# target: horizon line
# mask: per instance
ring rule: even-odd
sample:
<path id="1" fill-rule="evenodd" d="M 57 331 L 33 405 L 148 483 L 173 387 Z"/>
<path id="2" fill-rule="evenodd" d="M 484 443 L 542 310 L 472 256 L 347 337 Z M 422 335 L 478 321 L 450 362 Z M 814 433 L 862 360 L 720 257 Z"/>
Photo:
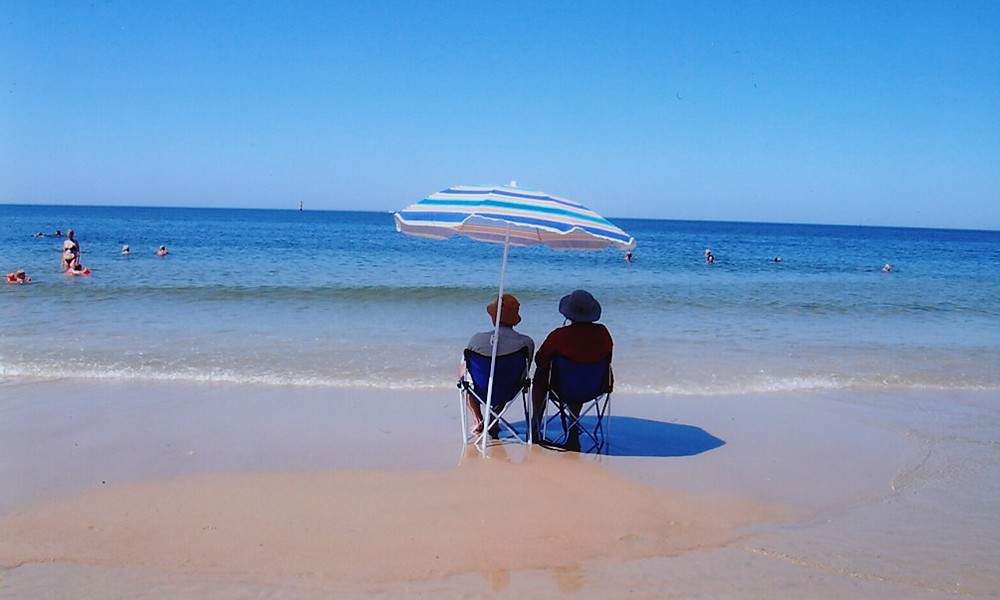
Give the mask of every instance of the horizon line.
<path id="1" fill-rule="evenodd" d="M 886 229 L 903 229 L 941 231 L 957 231 L 991 233 L 1000 233 L 1000 227 L 995 229 L 971 227 L 952 227 L 921 225 L 894 225 L 855 223 L 831 223 L 788 221 L 756 221 L 740 219 L 706 219 L 647 217 L 603 217 L 612 222 L 618 220 L 641 221 L 665 221 L 695 223 L 749 224 L 761 225 L 806 226 Z M 300 208 L 300 204 L 296 203 L 291 207 L 207 206 L 161 205 L 142 205 L 109 203 L 105 204 L 67 204 L 55 202 L 26 203 L 0 202 L 0 206 L 13 206 L 30 207 L 37 206 L 79 209 L 92 208 L 176 209 L 181 210 L 236 210 L 259 211 L 376 213 L 393 215 L 399 210 L 393 209 L 356 209 Z"/>

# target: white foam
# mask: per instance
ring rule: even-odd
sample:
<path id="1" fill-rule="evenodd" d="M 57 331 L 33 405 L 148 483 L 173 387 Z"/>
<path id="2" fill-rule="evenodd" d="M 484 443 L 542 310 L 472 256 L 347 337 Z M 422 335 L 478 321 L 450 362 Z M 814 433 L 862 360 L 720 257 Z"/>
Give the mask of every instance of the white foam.
<path id="1" fill-rule="evenodd" d="M 455 390 L 452 378 L 437 375 L 436 369 L 419 375 L 388 372 L 374 373 L 366 376 L 306 373 L 286 371 L 279 373 L 246 372 L 234 369 L 213 368 L 204 370 L 188 367 L 171 369 L 147 364 L 139 367 L 71 366 L 56 363 L 0 365 L 0 377 L 6 381 L 28 380 L 37 381 L 75 379 L 101 381 L 129 381 L 243 384 L 266 386 L 286 386 L 342 389 L 431 390 L 444 392 Z M 853 376 L 828 375 L 806 376 L 770 376 L 757 374 L 748 376 L 735 375 L 728 379 L 712 378 L 708 380 L 689 379 L 667 383 L 618 378 L 615 391 L 635 395 L 681 395 L 704 396 L 799 392 L 818 392 L 850 389 L 865 390 L 885 389 L 991 391 L 1000 390 L 1000 385 L 972 381 L 956 380 L 943 381 L 928 377 L 907 377 L 875 375 Z"/>

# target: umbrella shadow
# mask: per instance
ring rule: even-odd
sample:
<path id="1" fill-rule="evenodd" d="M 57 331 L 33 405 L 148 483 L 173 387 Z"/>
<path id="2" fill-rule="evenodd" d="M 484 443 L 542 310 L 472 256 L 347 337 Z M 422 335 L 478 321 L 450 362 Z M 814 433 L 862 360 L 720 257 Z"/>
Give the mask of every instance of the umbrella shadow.
<path id="1" fill-rule="evenodd" d="M 679 457 L 694 456 L 723 446 L 726 442 L 698 427 L 690 425 L 664 422 L 625 416 L 608 416 L 603 419 L 604 442 L 599 449 L 590 449 L 590 453 L 597 453 L 610 456 L 649 457 Z M 596 425 L 596 417 L 584 417 L 581 421 L 583 426 L 592 430 Z M 514 424 L 519 431 L 525 430 L 524 421 Z M 574 451 L 552 445 L 544 444 L 554 449 Z M 583 452 L 587 453 L 585 436 L 581 436 L 584 445 Z"/>

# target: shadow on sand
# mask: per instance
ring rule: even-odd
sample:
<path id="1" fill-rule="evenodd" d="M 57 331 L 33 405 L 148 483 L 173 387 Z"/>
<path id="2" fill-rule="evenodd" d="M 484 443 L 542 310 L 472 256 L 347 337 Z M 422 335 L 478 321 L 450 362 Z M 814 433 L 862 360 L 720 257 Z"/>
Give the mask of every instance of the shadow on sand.
<path id="1" fill-rule="evenodd" d="M 680 457 L 697 455 L 723 446 L 726 442 L 695 426 L 657 421 L 625 416 L 611 416 L 605 418 L 603 426 L 605 437 L 605 441 L 601 448 L 590 448 L 589 453 L 597 453 L 610 456 L 655 457 Z M 582 422 L 583 426 L 592 430 L 596 424 L 596 417 L 583 417 Z M 585 435 L 581 437 L 584 453 L 588 453 L 588 445 Z M 551 444 L 543 444 L 547 447 L 558 450 L 572 450 Z M 525 422 L 513 424 L 521 432 L 525 431 Z"/>

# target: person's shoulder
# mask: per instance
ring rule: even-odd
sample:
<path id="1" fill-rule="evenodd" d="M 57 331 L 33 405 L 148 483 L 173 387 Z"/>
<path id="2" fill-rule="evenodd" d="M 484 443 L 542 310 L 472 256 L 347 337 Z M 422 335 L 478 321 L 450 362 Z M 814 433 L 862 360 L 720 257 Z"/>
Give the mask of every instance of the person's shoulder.
<path id="1" fill-rule="evenodd" d="M 568 326 L 564 325 L 555 328 L 550 331 L 546 336 L 545 341 L 555 340 L 566 333 Z"/>
<path id="2" fill-rule="evenodd" d="M 574 332 L 573 323 L 557 327 L 550 331 L 543 342 L 543 344 L 546 348 L 561 347 L 565 345 L 574 343 L 575 336 Z"/>
<path id="3" fill-rule="evenodd" d="M 533 339 L 529 336 L 523 334 L 519 334 L 519 340 L 520 348 L 526 348 L 529 352 L 533 354 L 535 350 L 535 343 Z"/>
<path id="4" fill-rule="evenodd" d="M 490 345 L 493 331 L 485 331 L 476 333 L 471 337 L 467 345 L 467 348 L 475 351 L 480 348 L 485 344 Z"/>
<path id="5" fill-rule="evenodd" d="M 610 336 L 610 331 L 607 326 L 602 323 L 592 323 L 591 325 L 596 326 L 593 328 L 601 334 L 601 335 L 606 337 L 610 339 L 611 335 Z"/>
<path id="6" fill-rule="evenodd" d="M 609 329 L 602 323 L 592 322 L 594 323 L 576 323 L 572 324 L 576 329 L 579 335 L 582 335 L 591 339 L 605 339 L 610 341 L 611 337 Z"/>

